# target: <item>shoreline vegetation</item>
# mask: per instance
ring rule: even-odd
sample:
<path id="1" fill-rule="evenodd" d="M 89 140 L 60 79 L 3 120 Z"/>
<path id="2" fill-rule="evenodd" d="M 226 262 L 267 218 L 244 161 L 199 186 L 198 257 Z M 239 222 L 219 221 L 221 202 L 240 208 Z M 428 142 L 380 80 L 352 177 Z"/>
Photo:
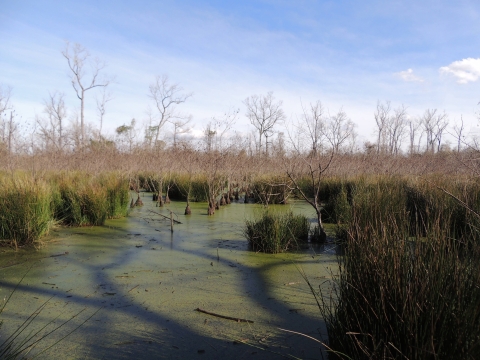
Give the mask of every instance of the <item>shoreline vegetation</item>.
<path id="1" fill-rule="evenodd" d="M 280 252 L 319 233 L 319 229 L 311 229 L 307 218 L 268 212 L 268 204 L 285 204 L 300 196 L 299 189 L 305 194 L 317 194 L 321 209 L 319 221 L 335 224 L 337 242 L 342 251 L 338 257 L 339 271 L 319 290 L 311 288 L 327 326 L 330 358 L 349 359 L 475 359 L 480 357 L 480 274 L 478 270 L 480 263 L 480 183 L 477 170 L 477 151 L 471 151 L 402 156 L 385 156 L 378 154 L 337 154 L 317 179 L 313 175 L 310 158 L 291 156 L 249 156 L 244 152 L 199 152 L 188 148 L 126 154 L 113 151 L 102 154 L 95 151 L 59 155 L 7 156 L 0 174 L 0 237 L 2 242 L 20 246 L 40 241 L 54 224 L 70 226 L 102 225 L 107 218 L 126 216 L 129 208 L 135 205 L 134 192 L 151 191 L 158 207 L 171 200 L 190 202 L 205 202 L 205 212 L 211 215 L 233 200 L 264 204 L 267 209 L 259 218 L 245 224 L 245 234 L 255 251 Z M 332 159 L 316 155 L 315 161 L 321 163 Z M 264 234 L 272 235 L 263 242 L 259 240 Z"/>

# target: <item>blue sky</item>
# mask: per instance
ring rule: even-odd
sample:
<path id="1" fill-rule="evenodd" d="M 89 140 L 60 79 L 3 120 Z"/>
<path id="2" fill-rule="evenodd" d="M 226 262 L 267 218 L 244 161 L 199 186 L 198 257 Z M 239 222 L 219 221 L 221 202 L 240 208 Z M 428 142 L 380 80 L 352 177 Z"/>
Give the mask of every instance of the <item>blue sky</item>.
<path id="1" fill-rule="evenodd" d="M 276 98 L 282 100 L 288 119 L 294 119 L 301 111 L 301 104 L 320 100 L 332 114 L 342 107 L 357 126 L 362 139 L 373 138 L 374 124 L 373 114 L 377 101 L 391 101 L 393 106 L 406 105 L 411 116 L 420 116 L 428 107 L 447 112 L 452 123 L 462 116 L 468 125 L 476 128 L 478 105 L 480 98 L 480 3 L 476 1 L 409 1 L 341 1 L 268 1 L 115 1 L 3 1 L 0 20 L 0 84 L 13 87 L 12 102 L 24 121 L 32 121 L 43 109 L 42 100 L 55 90 L 65 92 L 68 108 L 73 111 L 79 105 L 69 81 L 67 63 L 61 54 L 66 40 L 79 43 L 108 64 L 104 72 L 117 78 L 110 88 L 114 98 L 107 106 L 105 128 L 112 130 L 134 118 L 142 122 L 149 104 L 148 89 L 156 75 L 167 74 L 171 80 L 195 95 L 181 108 L 183 112 L 192 114 L 196 130 L 200 130 L 211 117 L 220 115 L 230 108 L 241 108 L 237 126 L 242 132 L 250 129 L 242 102 L 248 96 L 273 91 Z M 87 94 L 87 121 L 96 122 L 94 92 Z"/>

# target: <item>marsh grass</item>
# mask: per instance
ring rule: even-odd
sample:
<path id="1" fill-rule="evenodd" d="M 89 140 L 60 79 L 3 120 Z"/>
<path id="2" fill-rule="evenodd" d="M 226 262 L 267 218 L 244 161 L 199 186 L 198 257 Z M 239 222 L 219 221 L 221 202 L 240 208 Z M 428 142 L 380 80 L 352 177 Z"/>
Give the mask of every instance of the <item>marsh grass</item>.
<path id="1" fill-rule="evenodd" d="M 109 173 L 107 174 L 102 174 L 100 178 L 100 185 L 106 189 L 107 202 L 108 206 L 107 214 L 107 218 L 117 218 L 127 216 L 128 212 L 130 197 L 129 187 L 128 180 L 124 177 L 117 173 Z"/>
<path id="2" fill-rule="evenodd" d="M 185 174 L 178 173 L 173 175 L 174 185 L 170 190 L 169 195 L 172 200 L 187 201 L 188 196 L 188 201 L 197 202 L 206 202 L 208 199 L 205 190 L 207 187 L 207 178 L 202 174 L 197 174 L 193 175 Z"/>
<path id="3" fill-rule="evenodd" d="M 14 177 L 7 176 L 0 179 L 0 238 L 2 242 L 20 246 L 31 244 L 43 236 L 48 233 L 54 223 L 52 211 L 52 201 L 51 190 L 48 184 L 41 180 L 30 178 L 24 174 L 18 174 Z"/>
<path id="4" fill-rule="evenodd" d="M 127 215 L 129 200 L 129 183 L 127 179 L 115 173 L 105 174 L 95 176 L 84 173 L 75 173 L 71 174 L 66 174 L 55 180 L 61 201 L 56 201 L 55 216 L 62 224 L 72 226 L 99 225 L 104 225 L 106 218 L 115 218 Z"/>
<path id="5" fill-rule="evenodd" d="M 360 182 L 353 193 L 350 210 L 350 219 L 344 228 L 345 232 L 343 256 L 338 257 L 339 271 L 333 283 L 324 287 L 319 298 L 320 308 L 327 324 L 330 348 L 334 350 L 331 357 L 336 358 L 369 359 L 480 359 L 480 313 L 478 305 L 480 301 L 480 246 L 476 222 L 457 202 L 433 185 L 430 179 L 412 179 L 382 177 L 372 181 Z M 448 189 L 476 205 L 478 185 L 467 181 L 450 185 Z M 438 185 L 443 179 L 436 179 Z"/>
<path id="6" fill-rule="evenodd" d="M 278 253 L 298 248 L 299 244 L 308 240 L 310 225 L 308 219 L 302 215 L 294 215 L 291 211 L 285 213 L 275 212 L 268 209 L 263 212 L 259 218 L 251 221 L 246 221 L 246 225 L 244 231 L 244 235 L 248 240 L 252 250 L 270 253 Z"/>
<path id="7" fill-rule="evenodd" d="M 17 246 L 21 246 L 35 243 L 50 231 L 52 226 L 57 223 L 72 226 L 97 225 L 103 225 L 106 219 L 119 217 L 127 215 L 129 196 L 129 184 L 125 178 L 115 173 L 109 173 L 96 176 L 78 172 L 70 173 L 47 174 L 41 178 L 30 175 L 26 173 L 17 172 L 12 175 L 0 175 L 0 242 Z"/>

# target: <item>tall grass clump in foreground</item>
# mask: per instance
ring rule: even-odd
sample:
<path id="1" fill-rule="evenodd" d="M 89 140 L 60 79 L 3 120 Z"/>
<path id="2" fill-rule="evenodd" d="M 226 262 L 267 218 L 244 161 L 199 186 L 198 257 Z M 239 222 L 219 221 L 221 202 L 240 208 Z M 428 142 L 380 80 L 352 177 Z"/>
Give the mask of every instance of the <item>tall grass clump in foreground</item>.
<path id="1" fill-rule="evenodd" d="M 321 310 L 326 321 L 332 358 L 371 359 L 474 359 L 480 358 L 480 264 L 480 241 L 472 241 L 473 229 L 468 232 L 456 232 L 455 219 L 459 219 L 456 207 L 441 206 L 444 201 L 449 203 L 449 196 L 424 183 L 411 183 L 408 187 L 403 179 L 387 178 L 355 187 L 351 209 L 351 219 L 347 226 L 343 256 L 339 258 L 339 272 L 329 293 L 324 289 L 320 300 Z M 412 216 L 421 217 L 411 213 L 412 206 L 427 214 L 428 218 L 412 222 Z M 413 189 L 419 193 L 414 197 L 406 195 Z"/>
<path id="2" fill-rule="evenodd" d="M 107 218 L 117 218 L 126 216 L 128 212 L 130 192 L 129 191 L 129 180 L 115 173 L 103 175 L 100 179 L 100 184 L 105 187 L 107 194 L 108 210 L 107 214 Z"/>
<path id="3" fill-rule="evenodd" d="M 72 226 L 99 225 L 103 225 L 106 219 L 118 217 L 126 215 L 128 207 L 129 193 L 129 184 L 127 180 L 114 174 L 106 174 L 99 176 L 94 176 L 83 173 L 73 173 L 71 174 L 64 174 L 55 180 L 56 185 L 60 200 L 56 201 L 55 216 L 62 224 Z"/>
<path id="4" fill-rule="evenodd" d="M 52 201 L 51 188 L 47 183 L 41 180 L 31 178 L 23 174 L 17 174 L 13 176 L 0 177 L 0 242 L 16 245 L 16 247 L 31 244 L 44 235 L 47 234 L 54 222 L 51 205 Z"/>
<path id="5" fill-rule="evenodd" d="M 246 221 L 246 226 L 244 232 L 245 236 L 248 240 L 252 250 L 270 253 L 278 253 L 297 248 L 299 243 L 307 241 L 308 239 L 310 225 L 308 219 L 302 215 L 295 215 L 291 212 L 283 213 L 277 213 L 267 210 L 263 212 L 260 218 L 252 221 Z"/>

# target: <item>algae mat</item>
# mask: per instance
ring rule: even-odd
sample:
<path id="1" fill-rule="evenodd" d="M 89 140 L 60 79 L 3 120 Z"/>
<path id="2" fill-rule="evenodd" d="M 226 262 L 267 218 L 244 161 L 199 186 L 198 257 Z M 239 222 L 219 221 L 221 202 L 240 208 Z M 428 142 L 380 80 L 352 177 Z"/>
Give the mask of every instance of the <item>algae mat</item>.
<path id="1" fill-rule="evenodd" d="M 192 358 L 231 359 L 322 358 L 321 346 L 316 342 L 293 332 L 298 332 L 320 339 L 326 339 L 325 328 L 314 299 L 298 269 L 302 267 L 315 289 L 326 282 L 336 265 L 335 256 L 329 247 L 312 247 L 294 253 L 273 255 L 250 252 L 242 233 L 244 222 L 260 211 L 260 207 L 252 204 L 234 203 L 222 208 L 213 216 L 207 216 L 206 204 L 192 204 L 192 216 L 179 215 L 172 235 L 169 221 L 153 212 L 169 216 L 169 210 L 182 215 L 185 203 L 173 203 L 157 209 L 145 194 L 143 207 L 133 209 L 127 218 L 110 220 L 103 227 L 58 228 L 49 236 L 47 244 L 38 250 L 3 251 L 0 255 L 0 296 L 4 301 L 20 282 L 0 317 L 4 324 L 0 327 L 1 342 L 41 306 L 46 305 L 18 339 L 31 330 L 39 330 L 41 335 L 69 320 L 66 324 L 43 340 L 32 350 L 31 356 L 52 345 L 40 358 L 77 359 L 188 359 Z M 301 201 L 287 207 L 305 214 L 313 221 L 315 217 L 310 208 Z M 218 317 L 197 311 L 198 308 L 240 321 Z"/>

